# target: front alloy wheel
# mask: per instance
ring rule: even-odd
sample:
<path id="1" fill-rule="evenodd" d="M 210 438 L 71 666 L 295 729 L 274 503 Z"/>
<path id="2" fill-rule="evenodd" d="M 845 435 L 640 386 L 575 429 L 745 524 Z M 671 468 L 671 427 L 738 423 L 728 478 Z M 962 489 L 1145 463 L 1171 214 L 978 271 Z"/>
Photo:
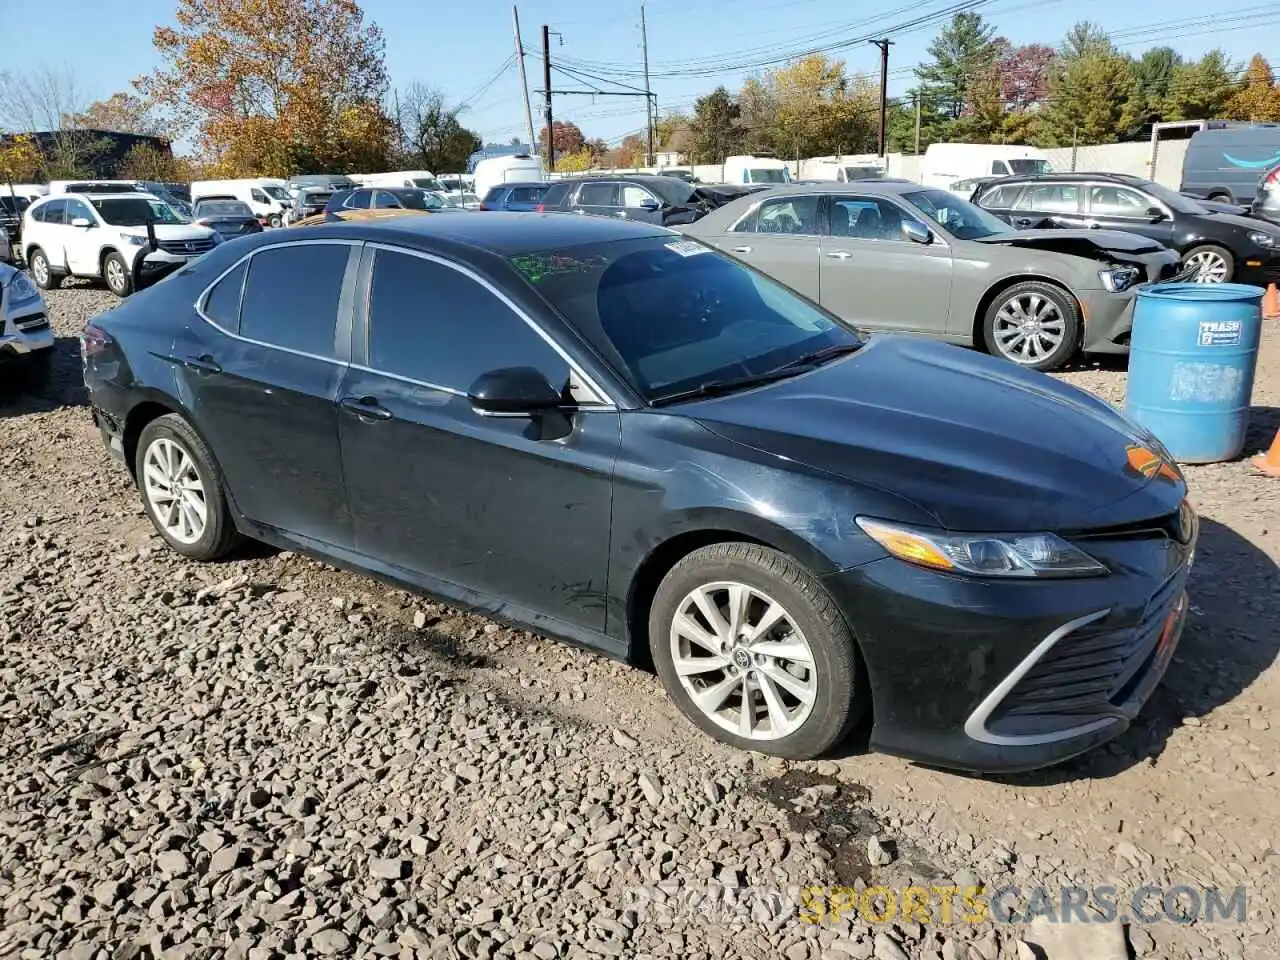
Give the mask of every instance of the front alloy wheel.
<path id="1" fill-rule="evenodd" d="M 649 624 L 650 653 L 667 693 L 685 716 L 709 735 L 738 747 L 796 760 L 817 757 L 843 738 L 870 704 L 858 667 L 855 641 L 847 623 L 822 583 L 792 558 L 762 545 L 730 542 L 710 545 L 691 552 L 667 573 L 651 602 Z"/>
<path id="2" fill-rule="evenodd" d="M 105 282 L 112 293 L 119 297 L 123 298 L 131 292 L 132 280 L 129 273 L 129 269 L 123 257 L 116 253 L 111 253 L 104 259 L 103 268 Z"/>
<path id="3" fill-rule="evenodd" d="M 1202 246 L 1189 251 L 1183 259 L 1183 266 L 1195 271 L 1190 282 L 1205 284 L 1219 284 L 1227 282 L 1231 279 L 1234 266 L 1233 260 L 1229 252 L 1222 248 L 1214 246 Z"/>
<path id="4" fill-rule="evenodd" d="M 1079 334 L 1079 311 L 1074 299 L 1061 288 L 1041 281 L 1028 281 L 1016 284 L 999 294 L 988 308 L 984 324 L 984 337 L 988 350 L 993 354 L 1028 368 L 1043 371 L 1056 369 L 1068 361 L 1075 352 Z"/>

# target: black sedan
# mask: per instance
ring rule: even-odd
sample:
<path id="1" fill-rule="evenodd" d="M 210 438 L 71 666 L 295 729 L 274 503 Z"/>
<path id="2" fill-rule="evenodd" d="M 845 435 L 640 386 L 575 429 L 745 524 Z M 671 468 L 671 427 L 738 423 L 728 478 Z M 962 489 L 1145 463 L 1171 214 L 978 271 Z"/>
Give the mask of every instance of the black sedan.
<path id="1" fill-rule="evenodd" d="M 193 208 L 193 219 L 198 224 L 212 229 L 225 240 L 249 234 L 262 233 L 264 225 L 247 204 L 234 198 L 202 198 L 196 202 Z"/>
<path id="2" fill-rule="evenodd" d="M 946 345 L 887 335 L 870 339 L 799 295 L 721 253 L 656 226 L 606 218 L 496 213 L 325 224 L 301 233 L 270 233 L 216 249 L 92 322 L 83 335 L 84 377 L 105 446 L 128 466 L 159 535 L 182 556 L 211 561 L 244 536 L 311 554 L 618 657 L 651 662 L 676 705 L 705 732 L 740 747 L 797 759 L 823 754 L 871 710 L 873 746 L 919 760 L 973 770 L 1033 768 L 1089 749 L 1125 730 L 1164 673 L 1182 629 L 1196 526 L 1182 477 L 1158 442 L 1094 397 L 1037 373 Z"/>
<path id="3" fill-rule="evenodd" d="M 1144 178 L 1119 174 L 1073 173 L 1023 177 L 1005 177 L 978 188 L 971 201 L 1020 228 L 1060 227 L 1120 230 L 1147 237 L 1179 252 L 1184 265 L 1197 271 L 1193 279 L 1205 283 L 1239 282 L 1263 285 L 1280 280 L 1280 227 L 1255 218 L 1212 211 L 1201 203 Z"/>

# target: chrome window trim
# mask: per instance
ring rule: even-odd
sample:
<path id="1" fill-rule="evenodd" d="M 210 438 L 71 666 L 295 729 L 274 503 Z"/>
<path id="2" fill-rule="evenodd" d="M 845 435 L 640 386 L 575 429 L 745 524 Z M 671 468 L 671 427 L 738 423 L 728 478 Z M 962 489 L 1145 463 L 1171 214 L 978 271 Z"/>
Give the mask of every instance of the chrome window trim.
<path id="1" fill-rule="evenodd" d="M 298 240 L 274 243 L 255 248 L 244 255 L 215 277 L 201 293 L 193 306 L 198 316 L 205 322 L 223 334 L 241 342 L 342 367 L 350 366 L 348 361 L 317 355 L 243 336 L 238 331 L 232 332 L 212 319 L 204 312 L 204 307 L 214 287 L 225 277 L 251 258 L 264 251 L 281 248 L 290 248 L 300 245 L 336 245 L 354 248 L 362 246 L 362 241 L 335 238 Z M 335 344 L 338 330 L 343 321 L 340 312 L 343 306 L 343 293 L 337 305 L 340 313 L 335 318 Z M 350 253 L 346 270 L 351 270 Z M 248 268 L 244 277 L 247 284 Z M 243 285 L 240 293 L 243 300 Z"/>
<path id="2" fill-rule="evenodd" d="M 496 286 L 470 268 L 435 254 L 382 242 L 371 242 L 366 245 L 371 249 L 411 255 L 457 271 L 484 288 L 518 317 L 554 351 L 568 366 L 573 377 L 597 399 L 590 401 L 578 401 L 583 410 L 617 409 L 617 403 L 569 354 L 564 348 L 541 327 L 532 317 Z M 446 388 L 419 380 L 397 376 L 398 379 L 463 396 L 467 394 L 455 388 Z M 376 252 L 369 272 L 370 282 L 366 297 L 371 296 L 373 271 L 376 267 Z M 365 333 L 367 341 L 370 324 L 367 299 L 365 305 Z M 390 376 L 394 375 L 375 369 L 360 367 L 368 372 Z"/>
<path id="3" fill-rule="evenodd" d="M 975 741 L 996 746 L 1007 747 L 1037 746 L 1055 743 L 1096 732 L 1120 721 L 1115 717 L 1104 717 L 1064 729 L 1036 735 L 1007 736 L 992 733 L 985 728 L 988 719 L 1015 686 L 1056 644 L 1075 630 L 1106 617 L 1112 610 L 1108 608 L 1069 621 L 1048 634 L 981 702 L 964 724 L 964 733 Z"/>

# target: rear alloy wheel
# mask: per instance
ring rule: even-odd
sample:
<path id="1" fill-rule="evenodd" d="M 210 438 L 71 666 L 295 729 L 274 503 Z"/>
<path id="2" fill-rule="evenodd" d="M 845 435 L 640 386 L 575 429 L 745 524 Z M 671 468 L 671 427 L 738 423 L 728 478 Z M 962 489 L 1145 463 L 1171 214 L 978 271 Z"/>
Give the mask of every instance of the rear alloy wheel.
<path id="1" fill-rule="evenodd" d="M 1066 363 L 1076 352 L 1080 328 L 1079 309 L 1074 299 L 1059 287 L 1041 281 L 1029 281 L 1016 284 L 1001 292 L 989 306 L 984 321 L 984 340 L 991 353 L 1028 368 L 1043 371 L 1054 370 Z"/>
<path id="2" fill-rule="evenodd" d="M 273 228 L 280 228 L 283 220 L 279 214 L 274 214 L 269 216 L 268 221 L 269 226 Z"/>
<path id="3" fill-rule="evenodd" d="M 61 277 L 53 273 L 51 266 L 44 252 L 37 249 L 31 253 L 29 265 L 30 273 L 35 282 L 41 289 L 50 290 L 58 288 L 61 283 Z"/>
<path id="4" fill-rule="evenodd" d="M 1234 274 L 1234 258 L 1227 249 L 1214 245 L 1203 245 L 1191 249 L 1182 257 L 1182 265 L 1186 268 L 1192 268 L 1196 271 L 1190 282 L 1205 284 L 1219 284 L 1229 282 Z"/>
<path id="5" fill-rule="evenodd" d="M 171 548 L 184 556 L 199 560 L 213 560 L 225 553 L 238 538 L 209 452 L 192 428 L 180 416 L 169 414 L 152 421 L 142 431 L 135 456 L 135 473 L 147 512 L 155 527 Z"/>
<path id="6" fill-rule="evenodd" d="M 854 637 L 834 603 L 818 580 L 788 556 L 755 544 L 723 543 L 693 551 L 669 572 L 656 593 L 649 620 L 650 648 L 657 671 L 669 695 L 686 716 L 711 736 L 741 748 L 797 760 L 817 757 L 845 737 L 867 707 L 867 695 L 860 691 Z"/>
<path id="7" fill-rule="evenodd" d="M 123 257 L 119 254 L 112 252 L 105 257 L 103 263 L 103 273 L 105 281 L 110 291 L 118 297 L 124 298 L 132 291 L 132 280 L 129 269 Z"/>

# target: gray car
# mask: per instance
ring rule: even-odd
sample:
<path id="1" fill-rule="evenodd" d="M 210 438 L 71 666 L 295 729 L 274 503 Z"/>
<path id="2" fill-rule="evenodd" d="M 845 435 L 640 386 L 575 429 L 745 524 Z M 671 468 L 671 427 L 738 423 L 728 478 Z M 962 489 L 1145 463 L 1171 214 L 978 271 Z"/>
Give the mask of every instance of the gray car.
<path id="1" fill-rule="evenodd" d="M 845 319 L 866 329 L 922 334 L 964 345 L 979 346 L 1028 368 L 1047 371 L 1063 365 L 1078 352 L 1127 353 L 1134 293 L 1141 283 L 1171 279 L 1179 270 L 1177 253 L 1143 237 L 1115 231 L 1050 229 L 1017 231 L 989 213 L 948 192 L 905 182 L 867 182 L 846 184 L 796 185 L 776 188 L 741 198 L 680 229 L 780 280 Z"/>

